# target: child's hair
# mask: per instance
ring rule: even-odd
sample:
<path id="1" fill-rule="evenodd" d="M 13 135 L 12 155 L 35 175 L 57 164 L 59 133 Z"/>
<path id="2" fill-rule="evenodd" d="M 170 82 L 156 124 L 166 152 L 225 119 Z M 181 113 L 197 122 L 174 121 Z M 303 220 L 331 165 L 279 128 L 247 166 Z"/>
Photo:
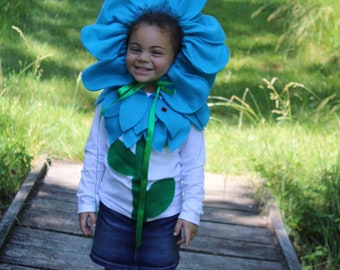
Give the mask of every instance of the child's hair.
<path id="1" fill-rule="evenodd" d="M 141 15 L 138 19 L 131 24 L 128 29 L 127 40 L 127 44 L 131 36 L 136 27 L 141 24 L 146 24 L 151 26 L 154 25 L 158 26 L 161 30 L 166 31 L 169 33 L 175 55 L 180 51 L 183 37 L 183 31 L 179 25 L 179 21 L 175 18 L 165 13 L 161 12 L 147 11 Z"/>

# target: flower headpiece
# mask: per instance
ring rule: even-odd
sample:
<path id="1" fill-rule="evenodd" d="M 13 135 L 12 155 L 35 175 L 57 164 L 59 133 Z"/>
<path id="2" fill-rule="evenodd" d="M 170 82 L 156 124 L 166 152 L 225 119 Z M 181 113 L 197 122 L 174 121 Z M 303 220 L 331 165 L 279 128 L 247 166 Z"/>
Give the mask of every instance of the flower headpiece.
<path id="1" fill-rule="evenodd" d="M 202 0 L 105 0 L 96 23 L 82 28 L 81 39 L 86 48 L 98 61 L 83 71 L 82 78 L 85 87 L 92 91 L 105 89 L 97 101 L 105 103 L 105 99 L 111 96 L 111 100 L 117 98 L 113 92 L 119 88 L 132 82 L 133 78 L 128 72 L 125 65 L 127 35 L 129 26 L 143 13 L 150 10 L 169 14 L 178 20 L 183 33 L 182 47 L 174 62 L 161 80 L 173 83 L 176 88 L 176 94 L 161 93 L 163 101 L 175 112 L 182 115 L 191 123 L 201 129 L 207 124 L 209 117 L 209 111 L 206 102 L 217 73 L 225 66 L 229 59 L 229 51 L 225 43 L 226 37 L 222 28 L 215 18 L 201 13 L 206 1 Z"/>

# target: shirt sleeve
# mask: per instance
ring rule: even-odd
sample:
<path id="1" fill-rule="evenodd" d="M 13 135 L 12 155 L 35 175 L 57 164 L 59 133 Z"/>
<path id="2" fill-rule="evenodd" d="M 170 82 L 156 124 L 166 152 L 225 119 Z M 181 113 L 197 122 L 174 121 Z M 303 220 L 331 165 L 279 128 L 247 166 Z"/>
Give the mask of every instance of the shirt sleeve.
<path id="1" fill-rule="evenodd" d="M 205 144 L 203 131 L 200 131 L 192 126 L 189 136 L 183 145 L 180 150 L 182 171 L 183 196 L 182 209 L 179 218 L 198 225 L 200 221 L 200 217 L 203 213 L 204 184 L 204 167 L 206 160 Z"/>
<path id="2" fill-rule="evenodd" d="M 103 177 L 105 170 L 105 157 L 108 150 L 107 137 L 106 129 L 104 127 L 104 119 L 101 115 L 101 105 L 97 105 L 91 129 L 85 146 L 83 167 L 81 171 L 81 178 L 78 187 L 77 197 L 78 201 L 78 213 L 89 212 L 96 212 L 98 205 L 98 189 Z"/>

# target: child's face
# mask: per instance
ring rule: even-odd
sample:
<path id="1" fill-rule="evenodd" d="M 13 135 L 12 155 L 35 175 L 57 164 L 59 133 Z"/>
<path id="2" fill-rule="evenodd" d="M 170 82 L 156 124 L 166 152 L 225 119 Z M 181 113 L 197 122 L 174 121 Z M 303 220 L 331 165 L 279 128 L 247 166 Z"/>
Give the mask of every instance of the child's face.
<path id="1" fill-rule="evenodd" d="M 170 38 L 169 33 L 165 31 L 161 31 L 159 27 L 152 25 L 142 24 L 137 26 L 131 35 L 128 45 L 126 57 L 126 68 L 136 81 L 141 82 L 153 82 L 159 79 L 164 75 L 165 75 L 173 61 L 174 61 L 175 55 Z"/>

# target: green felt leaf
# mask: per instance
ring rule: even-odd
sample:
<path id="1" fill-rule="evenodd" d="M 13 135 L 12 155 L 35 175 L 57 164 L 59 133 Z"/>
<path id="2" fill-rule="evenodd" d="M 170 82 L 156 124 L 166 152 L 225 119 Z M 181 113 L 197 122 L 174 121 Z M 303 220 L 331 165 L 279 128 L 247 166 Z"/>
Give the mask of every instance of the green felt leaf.
<path id="1" fill-rule="evenodd" d="M 144 156 L 145 141 L 143 138 L 137 143 L 136 150 L 136 155 L 119 140 L 116 141 L 110 146 L 108 154 L 108 163 L 111 168 L 121 174 L 133 177 L 131 190 L 132 188 L 133 199 L 132 203 L 133 205 L 132 218 L 136 219 L 138 207 L 140 188 L 143 154 Z M 154 183 L 146 193 L 145 219 L 148 218 L 152 218 L 157 216 L 164 212 L 169 206 L 173 200 L 175 192 L 175 181 L 172 177 L 167 179 L 162 179 Z"/>
<path id="2" fill-rule="evenodd" d="M 146 199 L 146 217 L 148 218 L 152 218 L 157 216 L 164 212 L 169 206 L 173 200 L 175 192 L 175 181 L 172 177 L 167 179 L 163 179 L 156 182 L 155 182 L 147 192 Z"/>
<path id="3" fill-rule="evenodd" d="M 112 144 L 111 145 L 108 152 L 108 163 L 110 167 L 119 173 L 125 175 L 131 176 L 135 176 L 136 174 L 136 157 L 132 151 L 130 149 L 126 148 L 124 144 L 119 139 Z"/>

